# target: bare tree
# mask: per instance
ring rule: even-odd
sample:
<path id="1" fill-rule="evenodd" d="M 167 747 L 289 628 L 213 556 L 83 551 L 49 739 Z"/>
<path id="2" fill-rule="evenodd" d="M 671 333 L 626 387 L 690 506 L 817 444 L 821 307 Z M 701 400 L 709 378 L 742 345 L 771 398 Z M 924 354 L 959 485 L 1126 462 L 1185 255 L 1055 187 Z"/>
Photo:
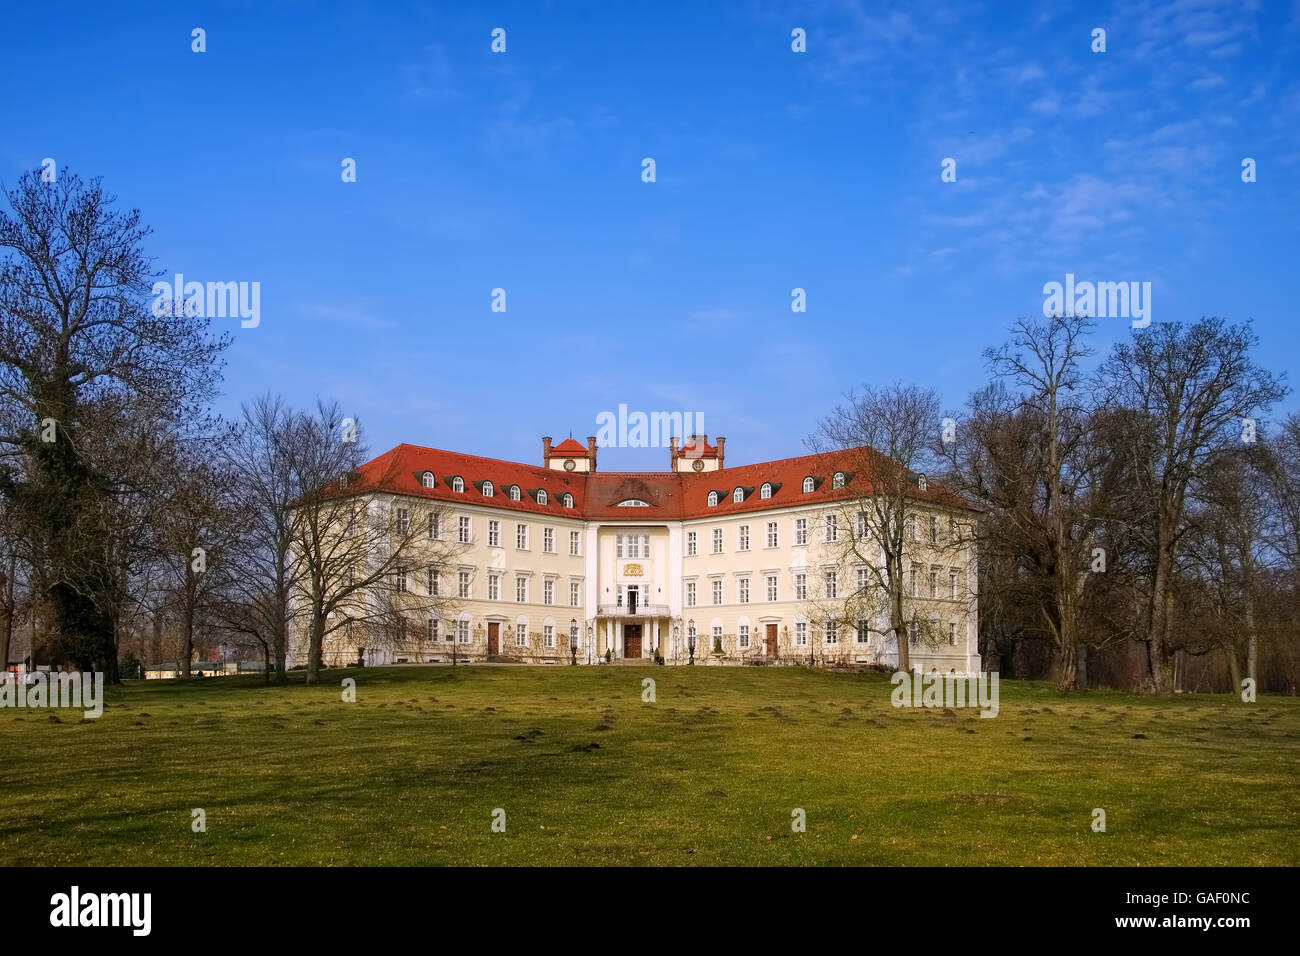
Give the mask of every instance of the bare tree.
<path id="1" fill-rule="evenodd" d="M 228 340 L 208 337 L 206 320 L 154 312 L 147 303 L 154 277 L 141 247 L 148 234 L 137 211 L 118 213 L 97 179 L 86 183 L 65 168 L 55 182 L 44 182 L 38 172 L 27 173 L 7 195 L 10 211 L 0 213 L 0 445 L 24 464 L 4 474 L 0 490 L 23 516 L 34 546 L 33 554 L 64 654 L 85 666 L 95 666 L 116 681 L 115 621 L 111 610 L 120 603 L 121 571 L 106 564 L 114 556 L 100 546 L 105 521 L 117 517 L 118 465 L 126 463 L 121 457 L 95 457 L 92 450 L 115 447 L 107 435 L 96 438 L 87 433 L 126 414 L 137 424 L 147 415 L 169 423 L 198 421 L 217 384 L 218 358 Z"/>
<path id="2" fill-rule="evenodd" d="M 861 568 L 867 577 L 863 586 L 846 583 L 846 597 L 822 591 L 821 603 L 839 602 L 849 621 L 874 620 L 883 608 L 886 625 L 885 637 L 896 642 L 899 669 L 911 670 L 907 634 L 934 639 L 910 585 L 912 572 L 906 563 L 913 550 L 922 555 L 914 522 L 967 507 L 963 501 L 926 479 L 926 472 L 934 473 L 938 461 L 933 449 L 940 424 L 940 405 L 936 392 L 911 385 L 895 384 L 881 388 L 866 386 L 860 394 L 851 393 L 822 421 L 807 443 L 814 452 L 834 452 L 837 467 L 848 477 L 828 516 L 835 516 L 836 532 L 834 538 L 823 532 L 823 542 L 837 565 L 854 573 Z M 823 607 L 821 617 L 833 612 Z M 815 639 L 810 635 L 810 654 Z"/>
<path id="3" fill-rule="evenodd" d="M 1154 454 L 1140 463 L 1145 497 L 1143 513 L 1138 516 L 1150 529 L 1151 580 L 1146 599 L 1142 640 L 1146 649 L 1147 682 L 1153 691 L 1163 694 L 1172 688 L 1171 649 L 1176 641 L 1170 624 L 1175 599 L 1174 574 L 1187 529 L 1188 490 L 1226 450 L 1241 443 L 1244 419 L 1259 419 L 1288 392 L 1278 377 L 1256 364 L 1249 354 L 1258 342 L 1249 325 L 1230 325 L 1217 318 L 1205 318 L 1191 325 L 1159 324 L 1135 332 L 1133 343 L 1118 343 L 1100 371 L 1109 402 L 1133 410 L 1152 423 Z"/>
<path id="4" fill-rule="evenodd" d="M 293 551 L 297 569 L 295 585 L 308 634 L 307 683 L 316 683 L 325 638 L 340 627 L 389 620 L 394 602 L 384 599 L 404 587 L 409 575 L 419 568 L 448 567 L 467 546 L 433 530 L 447 527 L 449 510 L 436 500 L 398 496 L 384 492 L 398 475 L 396 456 L 375 464 L 369 474 L 356 473 L 365 456 L 359 425 L 344 416 L 336 403 L 321 403 L 313 416 L 302 420 L 296 434 L 294 479 L 296 495 L 292 510 Z M 440 597 L 429 594 L 430 603 L 440 603 Z"/>

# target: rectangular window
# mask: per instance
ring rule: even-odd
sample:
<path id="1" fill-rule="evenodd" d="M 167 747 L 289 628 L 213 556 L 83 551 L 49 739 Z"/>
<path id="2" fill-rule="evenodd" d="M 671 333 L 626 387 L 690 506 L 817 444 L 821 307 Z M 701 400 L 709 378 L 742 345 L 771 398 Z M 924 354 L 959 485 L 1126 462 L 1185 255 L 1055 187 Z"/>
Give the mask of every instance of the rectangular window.
<path id="1" fill-rule="evenodd" d="M 544 605 L 554 605 L 554 581 L 550 579 L 545 579 L 544 584 L 543 601 Z"/>
<path id="2" fill-rule="evenodd" d="M 688 556 L 697 556 L 697 533 L 693 531 L 687 533 L 686 552 Z"/>
<path id="3" fill-rule="evenodd" d="M 750 629 L 749 625 L 740 625 L 738 628 L 738 646 L 742 649 L 748 649 L 750 646 Z"/>
<path id="4" fill-rule="evenodd" d="M 778 600 L 778 579 L 776 575 L 770 575 L 766 577 L 766 591 L 767 601 L 774 602 Z"/>
<path id="5" fill-rule="evenodd" d="M 526 625 L 521 623 L 516 625 L 515 638 L 515 643 L 517 647 L 526 647 L 528 634 Z"/>
<path id="6" fill-rule="evenodd" d="M 549 648 L 554 648 L 555 644 L 554 631 L 554 625 L 544 625 L 544 647 Z"/>
<path id="7" fill-rule="evenodd" d="M 721 649 L 722 643 L 723 630 L 721 626 L 717 625 L 712 627 L 712 633 L 713 649 Z"/>
<path id="8" fill-rule="evenodd" d="M 833 645 L 838 643 L 838 625 L 836 620 L 832 618 L 826 621 L 824 627 L 824 644 L 829 645 Z"/>
<path id="9" fill-rule="evenodd" d="M 824 573 L 825 596 L 828 598 L 833 599 L 838 597 L 837 588 L 837 571 L 828 571 Z"/>
<path id="10" fill-rule="evenodd" d="M 931 598 L 938 598 L 938 590 L 939 586 L 938 581 L 939 569 L 936 567 L 931 567 L 929 574 L 929 592 Z"/>
<path id="11" fill-rule="evenodd" d="M 696 582 L 691 581 L 686 583 L 686 606 L 691 607 L 696 606 Z"/>
<path id="12" fill-rule="evenodd" d="M 909 537 L 914 541 L 920 541 L 918 516 L 914 514 L 908 516 Z"/>
<path id="13" fill-rule="evenodd" d="M 458 574 L 458 596 L 461 598 L 471 598 L 471 576 L 469 571 L 460 571 Z"/>
<path id="14" fill-rule="evenodd" d="M 909 595 L 916 598 L 919 594 L 919 573 L 917 565 L 913 564 L 909 570 Z"/>
<path id="15" fill-rule="evenodd" d="M 400 593 L 405 593 L 407 590 L 407 575 L 404 567 L 396 570 L 394 577 L 395 579 L 395 590 Z"/>
<path id="16" fill-rule="evenodd" d="M 431 513 L 428 519 L 428 537 L 432 540 L 437 540 L 441 538 L 440 517 L 438 513 Z"/>
<path id="17" fill-rule="evenodd" d="M 806 574 L 799 573 L 794 576 L 794 584 L 795 600 L 802 601 L 807 599 L 807 591 Z"/>
<path id="18" fill-rule="evenodd" d="M 748 578 L 740 578 L 738 581 L 738 603 L 745 604 L 749 603 L 750 591 L 750 583 Z"/>
<path id="19" fill-rule="evenodd" d="M 723 582 L 719 579 L 712 580 L 712 604 L 721 606 L 723 594 Z"/>
<path id="20" fill-rule="evenodd" d="M 771 521 L 766 523 L 766 547 L 770 548 L 774 548 L 778 547 L 778 522 Z"/>
<path id="21" fill-rule="evenodd" d="M 738 551 L 749 551 L 749 546 L 750 538 L 748 525 L 742 525 L 738 527 L 737 536 Z"/>
<path id="22" fill-rule="evenodd" d="M 824 524 L 824 541 L 829 542 L 836 542 L 838 539 L 838 516 L 834 514 L 825 515 Z"/>
<path id="23" fill-rule="evenodd" d="M 807 623 L 800 621 L 795 623 L 795 644 L 798 646 L 807 646 Z"/>
<path id="24" fill-rule="evenodd" d="M 546 526 L 543 533 L 543 552 L 551 554 L 555 553 L 554 529 Z"/>
<path id="25" fill-rule="evenodd" d="M 489 574 L 488 579 L 488 600 L 496 601 L 500 599 L 500 575 L 496 574 Z"/>
<path id="26" fill-rule="evenodd" d="M 516 603 L 527 603 L 527 578 L 523 576 L 516 576 Z"/>
<path id="27" fill-rule="evenodd" d="M 517 524 L 516 533 L 516 548 L 522 550 L 527 550 L 528 546 L 528 526 L 525 524 Z"/>
<path id="28" fill-rule="evenodd" d="M 488 547 L 500 547 L 500 522 L 497 520 L 489 520 L 488 525 Z"/>
<path id="29" fill-rule="evenodd" d="M 948 596 L 950 600 L 957 600 L 958 571 L 954 569 L 949 571 L 949 594 Z"/>
<path id="30" fill-rule="evenodd" d="M 439 622 L 435 619 L 428 619 L 426 625 L 426 640 L 430 642 L 437 642 L 439 638 Z"/>
<path id="31" fill-rule="evenodd" d="M 469 620 L 460 620 L 457 624 L 457 641 L 461 644 L 470 644 L 470 639 Z"/>
<path id="32" fill-rule="evenodd" d="M 956 520 L 949 518 L 949 531 L 950 543 L 955 544 L 959 542 L 959 529 Z"/>
<path id="33" fill-rule="evenodd" d="M 714 528 L 712 534 L 713 553 L 718 554 L 723 553 L 723 529 L 719 528 Z"/>
<path id="34" fill-rule="evenodd" d="M 796 518 L 794 525 L 794 542 L 796 546 L 806 546 L 808 542 L 807 522 L 807 518 Z"/>
<path id="35" fill-rule="evenodd" d="M 570 584 L 570 607 L 578 607 L 580 603 L 580 584 L 576 581 L 572 581 Z"/>
<path id="36" fill-rule="evenodd" d="M 402 507 L 395 508 L 396 526 L 397 534 L 407 534 L 410 528 L 410 512 L 408 508 Z"/>
<path id="37" fill-rule="evenodd" d="M 580 556 L 581 552 L 581 535 L 579 531 L 570 531 L 570 556 Z"/>
<path id="38" fill-rule="evenodd" d="M 951 646 L 957 646 L 958 641 L 957 638 L 957 624 L 954 622 L 949 622 L 948 626 L 949 636 L 949 642 Z"/>
<path id="39" fill-rule="evenodd" d="M 916 621 L 912 621 L 907 623 L 907 629 L 909 644 L 913 646 L 917 645 L 919 642 L 919 629 Z"/>
<path id="40" fill-rule="evenodd" d="M 440 575 L 436 568 L 430 568 L 427 573 L 427 591 L 430 596 L 439 596 L 440 592 Z"/>
<path id="41" fill-rule="evenodd" d="M 929 532 L 930 544 L 937 545 L 938 541 L 938 534 L 939 520 L 937 516 L 929 516 Z"/>
<path id="42" fill-rule="evenodd" d="M 461 543 L 469 543 L 471 540 L 471 518 L 467 516 L 460 516 L 458 520 L 458 541 Z"/>
<path id="43" fill-rule="evenodd" d="M 860 620 L 857 625 L 856 632 L 856 639 L 858 644 L 868 644 L 870 639 L 870 632 L 868 620 Z"/>
<path id="44" fill-rule="evenodd" d="M 856 573 L 857 583 L 857 588 L 858 592 L 863 592 L 869 587 L 869 572 L 867 568 L 859 568 Z"/>
<path id="45" fill-rule="evenodd" d="M 868 514 L 861 512 L 857 515 L 856 524 L 856 537 L 860 540 L 866 540 L 869 536 Z"/>

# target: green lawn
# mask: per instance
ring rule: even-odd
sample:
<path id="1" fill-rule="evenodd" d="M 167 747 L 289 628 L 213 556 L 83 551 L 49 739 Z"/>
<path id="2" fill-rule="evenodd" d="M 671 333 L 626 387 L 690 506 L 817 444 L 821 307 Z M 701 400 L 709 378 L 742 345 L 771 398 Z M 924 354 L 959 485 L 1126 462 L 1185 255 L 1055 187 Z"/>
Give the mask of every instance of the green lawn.
<path id="1" fill-rule="evenodd" d="M 1296 865 L 1300 857 L 1300 700 L 1264 698 L 1252 706 L 1224 696 L 1183 695 L 1165 700 L 1098 691 L 1064 697 L 1039 684 L 1002 682 L 1000 716 L 890 707 L 888 678 L 779 668 L 619 667 L 414 667 L 326 672 L 320 687 L 266 688 L 252 678 L 140 682 L 109 690 L 109 704 L 100 720 L 82 720 L 79 712 L 0 709 L 0 859 L 11 864 L 471 864 L 731 864 Z M 340 701 L 343 676 L 358 680 L 356 704 Z M 206 810 L 207 833 L 191 833 L 191 808 Z M 791 833 L 792 809 L 806 810 L 807 833 Z M 657 703 L 643 703 L 641 679 L 657 680 Z M 1107 811 L 1107 833 L 1091 831 L 1095 807 Z M 490 829 L 495 807 L 506 810 L 506 832 Z"/>

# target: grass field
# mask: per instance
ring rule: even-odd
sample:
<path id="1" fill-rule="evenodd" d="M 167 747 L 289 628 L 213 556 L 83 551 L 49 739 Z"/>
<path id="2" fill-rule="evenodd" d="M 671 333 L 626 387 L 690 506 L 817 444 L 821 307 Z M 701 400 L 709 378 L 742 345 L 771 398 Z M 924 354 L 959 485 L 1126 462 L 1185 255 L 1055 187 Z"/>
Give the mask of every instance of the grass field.
<path id="1" fill-rule="evenodd" d="M 9 864 L 322 864 L 614 865 L 625 864 L 1243 865 L 1300 863 L 1300 700 L 1263 698 L 1252 706 L 1224 696 L 1181 695 L 1167 700 L 1096 691 L 1064 697 L 1039 684 L 1002 682 L 1000 716 L 981 720 L 975 710 L 893 709 L 888 678 L 791 669 L 620 667 L 415 667 L 325 672 L 323 685 L 268 688 L 251 678 L 140 682 L 109 690 L 109 705 L 97 721 L 70 711 L 0 710 L 0 858 Z M 342 677 L 357 679 L 357 702 L 341 702 Z M 191 808 L 205 809 L 207 833 L 191 832 Z M 792 809 L 806 811 L 807 833 L 791 833 Z M 656 679 L 657 702 L 643 703 L 641 679 Z M 490 829 L 494 808 L 506 810 L 505 833 Z M 1106 833 L 1090 829 L 1096 807 L 1106 810 Z"/>

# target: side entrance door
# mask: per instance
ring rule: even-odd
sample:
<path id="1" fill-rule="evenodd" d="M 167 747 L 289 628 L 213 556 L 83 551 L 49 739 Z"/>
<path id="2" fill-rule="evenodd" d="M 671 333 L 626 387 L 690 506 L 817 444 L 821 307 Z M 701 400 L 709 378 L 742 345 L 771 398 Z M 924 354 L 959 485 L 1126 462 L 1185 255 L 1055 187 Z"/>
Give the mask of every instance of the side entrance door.
<path id="1" fill-rule="evenodd" d="M 488 629 L 488 656 L 495 656 L 499 654 L 500 650 L 500 624 L 496 622 L 489 622 Z"/>
<path id="2" fill-rule="evenodd" d="M 769 657 L 775 657 L 777 654 L 777 625 L 770 623 L 766 625 L 765 634 L 765 655 Z"/>

